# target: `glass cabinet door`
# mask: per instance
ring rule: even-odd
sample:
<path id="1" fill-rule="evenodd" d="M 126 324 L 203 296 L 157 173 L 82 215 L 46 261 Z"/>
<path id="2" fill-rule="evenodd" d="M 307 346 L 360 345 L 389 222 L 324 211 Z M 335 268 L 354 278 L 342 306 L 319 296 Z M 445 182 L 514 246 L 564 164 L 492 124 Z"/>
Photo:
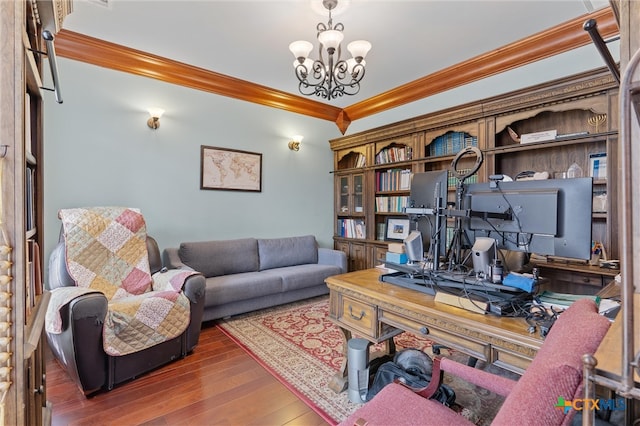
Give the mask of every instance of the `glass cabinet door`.
<path id="1" fill-rule="evenodd" d="M 363 177 L 362 173 L 357 175 L 353 175 L 353 184 L 354 188 L 353 197 L 353 213 L 364 213 L 363 196 Z"/>
<path id="2" fill-rule="evenodd" d="M 343 214 L 348 214 L 350 210 L 349 205 L 349 198 L 350 193 L 349 176 L 341 176 L 339 183 L 339 212 Z"/>

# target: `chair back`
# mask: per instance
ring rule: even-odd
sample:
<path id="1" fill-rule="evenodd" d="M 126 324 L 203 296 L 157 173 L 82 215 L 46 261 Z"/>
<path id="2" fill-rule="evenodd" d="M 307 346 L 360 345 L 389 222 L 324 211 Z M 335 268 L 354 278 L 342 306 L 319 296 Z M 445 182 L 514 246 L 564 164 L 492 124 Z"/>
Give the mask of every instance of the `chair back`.
<path id="1" fill-rule="evenodd" d="M 544 342 L 531 364 L 509 394 L 492 424 L 497 425 L 512 425 L 515 419 L 535 419 L 536 424 L 553 425 L 561 425 L 570 423 L 575 411 L 565 407 L 564 402 L 569 402 L 582 396 L 582 355 L 595 352 L 610 326 L 610 321 L 599 313 L 596 305 L 592 299 L 580 299 L 572 304 L 565 312 L 561 313 L 549 332 Z"/>

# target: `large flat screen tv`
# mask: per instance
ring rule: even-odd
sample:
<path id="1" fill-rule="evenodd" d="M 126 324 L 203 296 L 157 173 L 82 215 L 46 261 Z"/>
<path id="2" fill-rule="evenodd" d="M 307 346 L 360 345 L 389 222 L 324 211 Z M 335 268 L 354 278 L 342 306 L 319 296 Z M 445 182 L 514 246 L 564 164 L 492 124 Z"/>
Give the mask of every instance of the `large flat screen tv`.
<path id="1" fill-rule="evenodd" d="M 490 237 L 496 240 L 499 248 L 523 251 L 539 254 L 578 259 L 589 259 L 591 254 L 592 191 L 592 178 L 581 178 L 481 183 L 467 185 L 464 196 L 463 205 L 469 212 L 470 217 L 466 220 L 465 229 L 472 242 L 476 237 Z"/>

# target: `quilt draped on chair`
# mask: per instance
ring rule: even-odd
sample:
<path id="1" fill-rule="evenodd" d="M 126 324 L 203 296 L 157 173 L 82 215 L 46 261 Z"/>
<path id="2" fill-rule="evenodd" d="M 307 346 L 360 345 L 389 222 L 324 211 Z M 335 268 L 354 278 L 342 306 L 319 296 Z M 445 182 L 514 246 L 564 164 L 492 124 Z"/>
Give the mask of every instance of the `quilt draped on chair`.
<path id="1" fill-rule="evenodd" d="M 53 289 L 46 320 L 47 332 L 60 333 L 62 323 L 58 309 L 79 295 L 89 292 L 102 292 L 108 300 L 108 310 L 103 329 L 103 344 L 105 352 L 114 356 L 130 354 L 178 336 L 189 326 L 190 312 L 190 301 L 181 291 L 184 280 L 196 272 L 180 270 L 171 270 L 151 275 L 146 244 L 146 225 L 143 217 L 138 209 L 118 207 L 60 209 L 59 216 L 62 221 L 65 241 L 67 270 L 78 286 Z"/>

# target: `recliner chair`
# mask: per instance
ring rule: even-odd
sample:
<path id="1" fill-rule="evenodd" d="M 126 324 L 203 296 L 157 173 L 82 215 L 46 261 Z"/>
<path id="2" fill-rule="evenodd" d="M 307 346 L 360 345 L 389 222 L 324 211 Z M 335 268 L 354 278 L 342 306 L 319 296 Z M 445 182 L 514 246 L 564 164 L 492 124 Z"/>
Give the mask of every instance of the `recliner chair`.
<path id="1" fill-rule="evenodd" d="M 62 323 L 60 333 L 47 332 L 47 340 L 54 355 L 69 375 L 76 383 L 87 397 L 101 390 L 111 390 L 115 385 L 134 378 L 171 361 L 184 357 L 194 349 L 198 343 L 204 306 L 205 279 L 201 274 L 193 274 L 185 280 L 182 291 L 189 300 L 190 317 L 188 326 L 179 336 L 139 351 L 119 356 L 113 356 L 106 353 L 103 347 L 103 324 L 107 315 L 108 303 L 107 297 L 103 293 L 95 292 L 80 295 L 62 306 L 59 311 Z M 49 278 L 47 284 L 47 290 L 77 285 L 67 269 L 64 237 L 61 233 L 60 241 L 51 254 L 49 262 Z M 146 244 L 151 275 L 162 269 L 161 255 L 156 241 L 147 235 Z"/>

